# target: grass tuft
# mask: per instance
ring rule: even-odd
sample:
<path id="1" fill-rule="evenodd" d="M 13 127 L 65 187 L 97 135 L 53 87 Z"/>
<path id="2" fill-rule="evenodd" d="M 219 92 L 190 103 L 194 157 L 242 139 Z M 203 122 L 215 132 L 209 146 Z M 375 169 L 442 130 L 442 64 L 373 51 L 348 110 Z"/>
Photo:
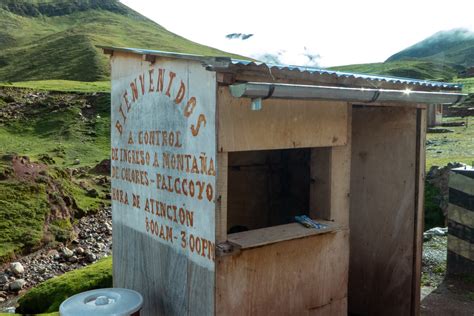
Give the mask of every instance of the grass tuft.
<path id="1" fill-rule="evenodd" d="M 22 297 L 18 300 L 19 306 L 16 311 L 23 314 L 49 313 L 57 312 L 61 303 L 69 297 L 82 292 L 95 289 L 112 287 L 112 257 L 107 257 L 87 267 L 68 272 L 60 276 L 47 280 L 29 291 Z"/>

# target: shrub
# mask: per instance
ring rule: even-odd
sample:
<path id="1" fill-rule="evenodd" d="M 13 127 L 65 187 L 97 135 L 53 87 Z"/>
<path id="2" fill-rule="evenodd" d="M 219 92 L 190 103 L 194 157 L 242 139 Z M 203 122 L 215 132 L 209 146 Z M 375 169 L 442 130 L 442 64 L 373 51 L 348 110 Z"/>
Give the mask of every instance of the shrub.
<path id="1" fill-rule="evenodd" d="M 439 190 L 434 186 L 428 182 L 425 182 L 425 218 L 424 225 L 426 230 L 430 229 L 434 227 L 445 227 L 445 217 L 439 205 L 440 204 L 441 194 Z"/>

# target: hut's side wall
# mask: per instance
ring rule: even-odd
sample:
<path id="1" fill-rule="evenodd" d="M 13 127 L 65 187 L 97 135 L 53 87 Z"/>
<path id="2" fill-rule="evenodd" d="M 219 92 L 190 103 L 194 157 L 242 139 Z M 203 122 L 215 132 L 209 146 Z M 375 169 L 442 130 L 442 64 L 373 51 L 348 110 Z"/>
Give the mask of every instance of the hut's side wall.
<path id="1" fill-rule="evenodd" d="M 351 182 L 350 225 L 350 255 L 348 305 L 349 312 L 359 315 L 410 315 L 413 310 L 412 301 L 415 296 L 413 292 L 414 272 L 415 260 L 414 255 L 418 256 L 415 233 L 415 222 L 417 218 L 418 203 L 416 193 L 418 183 L 417 150 L 417 109 L 412 108 L 382 107 L 354 107 L 353 112 Z"/>
<path id="2" fill-rule="evenodd" d="M 141 315 L 214 315 L 214 260 L 215 238 L 216 152 L 215 107 L 216 90 L 215 74 L 206 70 L 197 62 L 157 58 L 156 62 L 151 64 L 137 55 L 114 52 L 112 63 L 112 181 L 114 286 L 138 290 L 144 297 L 144 305 Z"/>

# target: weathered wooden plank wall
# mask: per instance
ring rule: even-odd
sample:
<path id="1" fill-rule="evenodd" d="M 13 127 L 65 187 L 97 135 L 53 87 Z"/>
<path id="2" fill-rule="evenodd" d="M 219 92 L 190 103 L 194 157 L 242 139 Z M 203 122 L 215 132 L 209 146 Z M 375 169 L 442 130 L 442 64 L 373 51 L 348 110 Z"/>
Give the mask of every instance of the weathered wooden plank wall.
<path id="1" fill-rule="evenodd" d="M 216 177 L 216 124 L 215 120 L 216 92 L 215 73 L 206 71 L 199 62 L 158 58 L 152 65 L 139 56 L 114 52 L 112 60 L 112 171 L 114 286 L 137 290 L 144 295 L 144 307 L 141 315 L 214 315 L 214 273 Z"/>

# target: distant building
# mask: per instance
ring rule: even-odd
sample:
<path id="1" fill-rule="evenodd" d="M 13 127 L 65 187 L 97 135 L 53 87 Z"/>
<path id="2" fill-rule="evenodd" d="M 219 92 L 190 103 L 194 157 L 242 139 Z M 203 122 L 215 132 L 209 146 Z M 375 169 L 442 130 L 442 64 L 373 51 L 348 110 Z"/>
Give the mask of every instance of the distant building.
<path id="1" fill-rule="evenodd" d="M 458 77 L 464 78 L 473 77 L 474 77 L 474 66 L 472 66 L 468 68 L 467 69 L 462 71 L 458 73 Z"/>
<path id="2" fill-rule="evenodd" d="M 427 108 L 427 123 L 428 127 L 432 127 L 436 126 L 441 125 L 442 121 L 443 111 L 443 106 L 442 104 L 439 104 L 435 105 L 429 105 Z"/>

